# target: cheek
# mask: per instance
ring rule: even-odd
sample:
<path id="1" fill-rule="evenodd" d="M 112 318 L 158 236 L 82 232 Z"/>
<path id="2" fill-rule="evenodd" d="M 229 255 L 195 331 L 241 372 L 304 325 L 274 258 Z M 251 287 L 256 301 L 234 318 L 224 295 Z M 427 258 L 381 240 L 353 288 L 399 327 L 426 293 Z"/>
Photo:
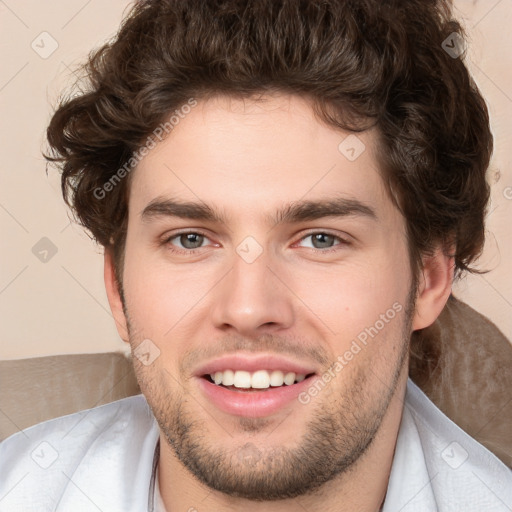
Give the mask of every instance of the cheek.
<path id="1" fill-rule="evenodd" d="M 406 301 L 409 291 L 410 279 L 407 260 L 400 261 L 396 258 L 386 256 L 386 250 L 360 259 L 356 262 L 320 267 L 311 265 L 298 267 L 287 272 L 287 279 L 290 285 L 305 307 L 304 314 L 318 325 L 328 338 L 335 336 L 344 344 L 356 337 L 365 330 L 381 320 L 381 315 L 386 315 L 394 320 L 397 309 L 405 311 Z M 389 322 L 386 326 L 386 332 L 391 324 L 397 322 Z"/>
<path id="2" fill-rule="evenodd" d="M 124 289 L 127 306 L 132 326 L 143 328 L 145 336 L 161 340 L 171 336 L 184 325 L 194 319 L 202 310 L 203 299 L 211 287 L 212 272 L 205 268 L 188 266 L 172 266 L 160 256 L 156 257 L 155 253 L 146 252 L 142 249 L 129 251 L 127 244 L 124 277 Z"/>

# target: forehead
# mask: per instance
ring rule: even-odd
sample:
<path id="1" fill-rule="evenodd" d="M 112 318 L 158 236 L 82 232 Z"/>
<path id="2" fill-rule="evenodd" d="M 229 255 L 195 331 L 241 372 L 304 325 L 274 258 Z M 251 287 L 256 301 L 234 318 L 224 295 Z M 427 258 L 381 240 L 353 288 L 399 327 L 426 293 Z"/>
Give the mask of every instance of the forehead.
<path id="1" fill-rule="evenodd" d="M 315 117 L 311 103 L 303 98 L 287 95 L 262 96 L 261 100 L 239 99 L 222 96 L 199 102 L 186 114 L 181 115 L 170 134 L 144 157 L 133 173 L 129 208 L 140 213 L 146 205 L 156 198 L 169 197 L 215 205 L 225 211 L 241 209 L 247 216 L 271 218 L 272 211 L 289 202 L 342 196 L 371 204 L 382 214 L 392 214 L 393 206 L 385 190 L 378 165 L 376 132 L 371 130 L 355 135 L 329 126 Z"/>

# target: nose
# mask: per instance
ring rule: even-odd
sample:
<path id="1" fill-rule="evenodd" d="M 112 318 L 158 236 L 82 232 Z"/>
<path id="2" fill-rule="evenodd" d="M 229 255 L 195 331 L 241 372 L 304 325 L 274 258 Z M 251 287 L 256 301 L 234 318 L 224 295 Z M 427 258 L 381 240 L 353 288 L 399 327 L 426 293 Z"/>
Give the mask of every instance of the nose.
<path id="1" fill-rule="evenodd" d="M 267 332 L 273 332 L 290 327 L 294 322 L 293 294 L 277 276 L 277 266 L 268 261 L 263 253 L 255 262 L 248 263 L 235 254 L 232 269 L 222 280 L 217 287 L 212 316 L 215 327 L 224 331 L 235 331 L 239 334 L 249 337 L 257 336 Z"/>

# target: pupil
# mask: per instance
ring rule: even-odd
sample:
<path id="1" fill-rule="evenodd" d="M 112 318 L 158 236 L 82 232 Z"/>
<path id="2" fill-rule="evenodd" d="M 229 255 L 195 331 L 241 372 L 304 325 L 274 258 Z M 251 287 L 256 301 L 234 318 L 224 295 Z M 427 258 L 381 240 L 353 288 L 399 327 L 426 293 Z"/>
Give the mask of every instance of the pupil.
<path id="1" fill-rule="evenodd" d="M 334 236 L 329 234 L 323 233 L 318 233 L 313 236 L 313 246 L 316 248 L 320 248 L 331 247 L 333 242 L 334 242 Z"/>
<path id="2" fill-rule="evenodd" d="M 196 248 L 201 247 L 203 240 L 203 236 L 198 234 L 190 233 L 186 234 L 180 236 L 181 240 L 180 241 L 185 248 L 192 249 Z"/>

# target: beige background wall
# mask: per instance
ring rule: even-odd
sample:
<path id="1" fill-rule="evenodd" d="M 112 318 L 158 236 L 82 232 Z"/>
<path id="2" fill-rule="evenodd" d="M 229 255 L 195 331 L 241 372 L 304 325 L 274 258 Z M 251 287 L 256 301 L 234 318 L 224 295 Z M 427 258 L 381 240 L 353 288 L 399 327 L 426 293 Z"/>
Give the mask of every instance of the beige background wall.
<path id="1" fill-rule="evenodd" d="M 45 127 L 59 91 L 73 80 L 72 70 L 92 48 L 114 34 L 128 2 L 120 0 L 64 0 L 45 2 L 33 0 L 0 0 L 0 42 L 2 63 L 0 70 L 0 142 L 2 153 L 0 174 L 0 360 L 52 354 L 124 350 L 110 314 L 103 285 L 101 249 L 95 246 L 80 228 L 71 224 L 60 194 L 59 177 L 53 168 L 45 175 L 45 163 L 41 155 Z M 508 337 L 512 339 L 512 231 L 511 227 L 512 207 L 512 39 L 510 33 L 512 22 L 512 0 L 460 0 L 455 2 L 471 37 L 469 59 L 475 78 L 489 102 L 496 142 L 496 149 L 490 175 L 493 189 L 492 204 L 488 219 L 489 238 L 482 264 L 493 271 L 484 276 L 470 276 L 456 287 L 457 294 L 496 323 Z"/>

